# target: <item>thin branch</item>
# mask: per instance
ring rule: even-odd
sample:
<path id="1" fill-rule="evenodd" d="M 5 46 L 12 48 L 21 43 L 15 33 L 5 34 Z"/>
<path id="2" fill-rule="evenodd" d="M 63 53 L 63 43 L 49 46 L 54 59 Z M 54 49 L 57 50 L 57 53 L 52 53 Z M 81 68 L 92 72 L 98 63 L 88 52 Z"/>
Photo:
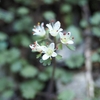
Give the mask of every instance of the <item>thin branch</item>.
<path id="1" fill-rule="evenodd" d="M 94 84 L 92 76 L 92 69 L 91 54 L 91 45 L 92 37 L 91 39 L 92 34 L 91 29 L 88 27 L 86 28 L 84 33 L 86 37 L 85 40 L 85 50 L 84 55 L 85 53 L 85 60 L 86 58 L 85 62 L 86 72 L 87 88 L 87 92 L 89 98 L 90 96 L 90 100 L 94 97 Z M 83 18 L 87 21 L 89 26 L 90 26 L 89 17 L 90 19 L 90 13 L 89 8 L 87 3 L 86 6 L 85 4 L 82 8 L 83 12 Z"/>
<path id="2" fill-rule="evenodd" d="M 51 59 L 53 60 L 53 64 L 52 68 L 53 66 L 52 75 L 48 89 L 48 92 L 50 95 L 53 91 L 54 87 L 54 79 L 56 67 L 56 59 L 55 58 Z M 56 46 L 56 38 L 54 38 L 55 48 Z M 51 98 L 48 98 L 48 100 L 51 100 Z"/>

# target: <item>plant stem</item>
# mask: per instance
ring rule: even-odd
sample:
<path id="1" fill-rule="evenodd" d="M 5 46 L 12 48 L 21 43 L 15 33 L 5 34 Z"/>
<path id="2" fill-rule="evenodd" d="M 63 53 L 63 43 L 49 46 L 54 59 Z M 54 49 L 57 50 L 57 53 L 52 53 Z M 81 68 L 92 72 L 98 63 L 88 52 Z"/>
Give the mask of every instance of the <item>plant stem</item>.
<path id="1" fill-rule="evenodd" d="M 53 92 L 54 86 L 54 80 L 56 68 L 56 60 L 57 59 L 53 58 L 53 67 L 52 74 L 50 82 L 48 89 L 48 93 L 51 94 Z M 56 38 L 54 38 L 55 48 L 56 46 Z M 53 99 L 49 97 L 49 99 L 47 100 L 51 100 Z"/>
<path id="2" fill-rule="evenodd" d="M 48 87 L 48 91 L 49 97 L 48 95 L 47 100 L 52 100 L 54 98 L 51 98 L 51 95 L 53 91 L 54 87 L 54 79 L 56 67 L 56 60 L 57 59 L 53 58 L 53 66 L 52 75 L 49 86 Z"/>
<path id="3" fill-rule="evenodd" d="M 51 80 L 50 91 L 48 92 L 52 93 L 54 86 L 54 79 L 56 66 L 56 61 L 54 57 L 53 60 L 53 65 L 54 63 L 53 67 Z"/>

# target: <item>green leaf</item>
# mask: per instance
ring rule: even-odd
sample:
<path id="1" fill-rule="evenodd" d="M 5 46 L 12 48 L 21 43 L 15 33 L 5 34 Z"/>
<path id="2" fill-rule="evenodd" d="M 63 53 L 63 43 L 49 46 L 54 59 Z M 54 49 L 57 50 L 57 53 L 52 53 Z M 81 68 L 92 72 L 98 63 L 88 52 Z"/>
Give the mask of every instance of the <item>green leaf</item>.
<path id="1" fill-rule="evenodd" d="M 95 25 L 99 25 L 100 21 L 100 12 L 95 12 L 91 18 L 90 20 L 91 24 Z"/>
<path id="2" fill-rule="evenodd" d="M 20 56 L 20 52 L 17 48 L 13 48 L 9 50 L 7 57 L 7 62 L 11 63 L 18 59 Z M 10 58 L 9 59 L 9 57 L 10 57 Z"/>
<path id="3" fill-rule="evenodd" d="M 58 79 L 64 84 L 66 84 L 72 80 L 73 76 L 74 75 L 70 72 L 67 72 L 63 71 L 63 73 L 62 73 L 60 78 Z"/>
<path id="4" fill-rule="evenodd" d="M 10 23 L 14 18 L 14 14 L 6 10 L 4 10 L 0 9 L 0 19 L 6 22 L 6 23 Z"/>
<path id="5" fill-rule="evenodd" d="M 5 91 L 4 91 L 2 95 L 2 99 L 8 100 L 9 99 L 13 96 L 14 92 L 13 90 L 7 90 Z"/>
<path id="6" fill-rule="evenodd" d="M 23 68 L 20 72 L 20 73 L 23 77 L 28 78 L 35 77 L 37 75 L 38 71 L 35 67 L 31 66 L 27 66 Z"/>
<path id="7" fill-rule="evenodd" d="M 66 60 L 65 64 L 70 68 L 77 68 L 82 67 L 83 62 L 84 64 L 84 60 L 85 60 L 83 55 L 82 54 L 78 54 L 76 55 L 72 55 L 70 58 Z M 76 60 L 76 58 L 77 58 L 77 59 Z"/>
<path id="8" fill-rule="evenodd" d="M 0 41 L 2 41 L 6 40 L 8 36 L 3 32 L 0 32 Z M 1 47 L 1 46 L 0 45 L 0 47 Z"/>
<path id="9" fill-rule="evenodd" d="M 68 49 L 69 48 L 71 50 L 75 51 L 75 46 L 71 45 L 66 44 L 68 45 L 66 45 Z"/>
<path id="10" fill-rule="evenodd" d="M 35 90 L 40 91 L 44 88 L 44 83 L 37 80 L 34 80 L 32 84 L 32 86 L 33 86 Z"/>
<path id="11" fill-rule="evenodd" d="M 39 54 L 38 53 L 36 57 L 37 59 L 41 57 L 42 54 L 40 53 Z"/>
<path id="12" fill-rule="evenodd" d="M 41 57 L 40 62 L 41 64 L 42 62 L 44 66 L 50 65 L 51 63 L 51 59 L 50 58 L 46 60 L 43 60 Z"/>
<path id="13" fill-rule="evenodd" d="M 63 13 L 66 13 L 71 12 L 72 9 L 71 5 L 67 4 L 62 4 L 61 7 L 60 11 Z"/>
<path id="14" fill-rule="evenodd" d="M 31 32 L 32 28 L 33 22 L 32 18 L 28 16 L 24 16 L 24 17 L 20 19 L 15 21 L 13 24 L 13 28 L 17 31 L 21 32 L 22 31 L 26 31 Z M 24 36 L 24 35 L 23 34 L 23 36 Z"/>
<path id="15" fill-rule="evenodd" d="M 94 35 L 98 37 L 100 37 L 100 28 L 98 27 L 94 27 L 92 28 L 93 34 Z"/>
<path id="16" fill-rule="evenodd" d="M 36 95 L 36 91 L 34 90 L 30 87 L 31 88 L 23 89 L 22 92 L 22 96 L 26 99 L 34 99 Z"/>
<path id="17" fill-rule="evenodd" d="M 57 45 L 59 51 L 60 50 L 62 49 L 62 43 L 61 43 Z"/>
<path id="18" fill-rule="evenodd" d="M 0 52 L 0 67 L 5 64 L 6 64 L 7 60 L 7 56 L 6 56 L 8 52 L 4 50 L 5 51 Z"/>
<path id="19" fill-rule="evenodd" d="M 92 62 L 99 62 L 100 58 L 100 56 L 97 52 L 93 54 L 91 58 Z"/>
<path id="20" fill-rule="evenodd" d="M 35 96 L 37 92 L 38 91 L 34 90 L 34 88 L 30 86 L 32 85 L 29 83 L 30 84 L 26 83 L 23 83 L 21 86 L 21 88 L 22 96 L 27 99 L 31 99 L 36 97 Z"/>
<path id="21" fill-rule="evenodd" d="M 88 22 L 84 19 L 83 18 L 80 22 L 80 26 L 83 28 L 87 28 L 88 26 Z"/>
<path id="22" fill-rule="evenodd" d="M 11 40 L 13 43 L 14 44 L 19 46 L 20 45 L 25 46 L 23 47 L 28 47 L 29 45 L 30 43 L 31 45 L 31 42 L 27 35 L 26 35 L 22 33 L 20 33 L 20 34 L 15 36 L 11 38 Z"/>
<path id="23" fill-rule="evenodd" d="M 31 81 L 27 81 L 23 83 L 20 85 L 20 89 L 22 93 L 22 96 L 27 99 L 30 99 L 35 98 L 35 97 L 37 93 L 38 92 L 42 89 L 44 88 L 44 84 L 40 81 L 36 80 L 29 80 Z"/>
<path id="24" fill-rule="evenodd" d="M 58 96 L 58 100 L 73 100 L 75 97 L 75 93 L 74 92 L 70 90 L 68 90 L 61 92 Z"/>
<path id="25" fill-rule="evenodd" d="M 61 55 L 57 55 L 56 58 L 57 60 L 61 60 L 62 58 L 62 56 Z"/>
<path id="26" fill-rule="evenodd" d="M 65 71 L 63 69 L 59 68 L 57 68 L 55 72 L 55 77 L 54 75 L 55 79 L 58 79 L 59 80 L 62 75 Z"/>
<path id="27" fill-rule="evenodd" d="M 2 92 L 7 89 L 9 88 L 12 89 L 14 88 L 15 84 L 12 80 L 6 77 L 2 77 L 4 78 L 0 78 L 0 92 Z"/>
<path id="28" fill-rule="evenodd" d="M 11 71 L 14 72 L 19 72 L 21 70 L 22 66 L 21 62 L 19 61 L 14 62 L 11 66 Z"/>
<path id="29" fill-rule="evenodd" d="M 24 35 L 21 39 L 20 43 L 21 43 L 22 46 L 27 47 L 28 47 L 30 43 L 31 43 L 29 38 L 28 37 Z"/>
<path id="30" fill-rule="evenodd" d="M 18 16 L 19 15 L 25 15 L 29 13 L 29 9 L 25 7 L 21 7 L 17 9 Z"/>
<path id="31" fill-rule="evenodd" d="M 47 4 L 51 4 L 55 1 L 51 0 L 42 0 L 45 1 L 43 2 Z"/>
<path id="32" fill-rule="evenodd" d="M 28 61 L 24 58 L 21 58 L 20 61 L 22 64 L 22 66 L 24 66 L 28 65 Z"/>
<path id="33" fill-rule="evenodd" d="M 53 66 L 50 66 L 46 67 L 45 71 L 46 73 L 49 77 L 49 79 L 52 75 Z"/>
<path id="34" fill-rule="evenodd" d="M 43 59 L 38 60 L 41 62 L 39 63 L 43 63 Z"/>
<path id="35" fill-rule="evenodd" d="M 3 41 L 1 42 L 0 43 L 0 50 L 5 50 L 7 48 L 8 44 L 4 41 Z"/>
<path id="36" fill-rule="evenodd" d="M 79 0 L 78 3 L 80 6 L 83 6 L 87 4 L 88 2 L 88 0 Z"/>
<path id="37" fill-rule="evenodd" d="M 56 16 L 54 12 L 50 11 L 47 11 L 43 13 L 44 18 L 49 21 L 52 20 L 54 20 Z"/>
<path id="38" fill-rule="evenodd" d="M 0 85 L 1 89 L 0 87 L 0 92 L 4 91 L 6 87 L 6 81 L 7 83 L 6 78 L 0 78 Z"/>
<path id="39" fill-rule="evenodd" d="M 74 22 L 72 20 L 73 18 L 71 14 L 68 14 L 64 16 L 64 22 L 67 23 L 65 24 L 69 26 Z"/>
<path id="40" fill-rule="evenodd" d="M 43 72 L 39 74 L 38 77 L 41 81 L 47 81 L 49 78 L 48 74 L 44 72 Z"/>

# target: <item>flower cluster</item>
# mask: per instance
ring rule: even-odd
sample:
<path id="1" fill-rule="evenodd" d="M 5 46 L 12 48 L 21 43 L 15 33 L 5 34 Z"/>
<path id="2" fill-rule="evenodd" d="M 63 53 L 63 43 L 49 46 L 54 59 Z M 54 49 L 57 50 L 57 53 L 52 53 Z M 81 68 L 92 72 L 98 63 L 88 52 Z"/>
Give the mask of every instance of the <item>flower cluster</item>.
<path id="1" fill-rule="evenodd" d="M 48 36 L 48 32 L 52 37 L 56 38 L 55 37 L 59 35 L 60 41 L 62 44 L 67 44 L 65 45 L 69 44 L 73 44 L 74 42 L 73 41 L 73 37 L 71 37 L 71 32 L 65 33 L 63 33 L 63 29 L 61 28 L 61 24 L 58 20 L 56 23 L 52 22 L 48 24 L 46 24 L 46 26 L 48 30 L 47 32 L 44 27 L 44 23 L 42 23 L 40 24 L 39 22 L 37 26 L 34 26 L 33 30 L 32 28 L 33 34 L 34 35 L 35 35 L 39 36 L 43 38 L 43 40 L 47 38 L 48 38 L 49 34 Z M 39 52 L 43 54 L 42 58 L 43 60 L 47 60 L 49 58 L 56 57 L 57 55 L 57 53 L 55 51 L 57 50 L 55 46 L 56 45 L 58 44 L 54 42 L 51 43 L 47 46 L 43 45 L 39 45 L 37 41 L 35 42 L 33 42 L 35 43 L 28 46 L 33 50 L 31 51 Z"/>

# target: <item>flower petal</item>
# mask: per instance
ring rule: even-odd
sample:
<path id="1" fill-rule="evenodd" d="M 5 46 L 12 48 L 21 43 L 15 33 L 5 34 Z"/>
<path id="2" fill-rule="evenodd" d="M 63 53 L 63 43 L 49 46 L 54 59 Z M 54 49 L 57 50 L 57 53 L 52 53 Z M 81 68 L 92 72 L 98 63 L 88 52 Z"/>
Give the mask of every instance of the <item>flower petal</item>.
<path id="1" fill-rule="evenodd" d="M 47 48 L 46 46 L 41 46 L 41 48 L 46 54 Z"/>
<path id="2" fill-rule="evenodd" d="M 70 38 L 71 34 L 71 32 L 68 32 L 66 35 L 67 38 Z"/>
<path id="3" fill-rule="evenodd" d="M 45 34 L 46 33 L 44 27 L 44 23 L 41 23 L 41 31 Z"/>
<path id="4" fill-rule="evenodd" d="M 50 23 L 45 25 L 50 29 L 48 30 L 52 30 L 53 29 Z"/>
<path id="5" fill-rule="evenodd" d="M 42 37 L 46 34 L 46 32 L 44 28 L 44 23 L 41 23 L 41 27 L 40 25 L 36 25 L 38 26 L 32 29 L 33 32 L 34 30 L 34 34 L 33 35 L 43 36 Z"/>
<path id="6" fill-rule="evenodd" d="M 44 23 L 42 21 L 41 26 L 42 27 L 44 27 Z"/>
<path id="7" fill-rule="evenodd" d="M 54 30 L 58 30 L 59 29 L 61 25 L 59 21 L 57 21 L 54 25 L 54 27 L 53 25 Z"/>
<path id="8" fill-rule="evenodd" d="M 32 44 L 28 46 L 32 49 L 33 47 L 34 49 L 34 44 Z"/>
<path id="9" fill-rule="evenodd" d="M 60 32 L 64 30 L 61 28 L 57 31 Z"/>
<path id="10" fill-rule="evenodd" d="M 56 51 L 55 53 L 54 51 L 52 54 L 52 57 L 56 57 L 57 55 Z"/>
<path id="11" fill-rule="evenodd" d="M 53 43 L 52 42 L 49 46 L 49 48 L 53 49 L 54 51 L 55 44 Z"/>
<path id="12" fill-rule="evenodd" d="M 36 29 L 33 29 L 31 30 L 37 33 L 40 31 Z"/>
<path id="13" fill-rule="evenodd" d="M 62 32 L 59 32 L 60 38 L 62 38 L 64 36 Z"/>
<path id="14" fill-rule="evenodd" d="M 50 57 L 46 54 L 44 54 L 42 57 L 43 60 L 46 60 Z"/>
<path id="15" fill-rule="evenodd" d="M 66 43 L 71 44 L 75 43 L 71 40 L 70 40 Z"/>

